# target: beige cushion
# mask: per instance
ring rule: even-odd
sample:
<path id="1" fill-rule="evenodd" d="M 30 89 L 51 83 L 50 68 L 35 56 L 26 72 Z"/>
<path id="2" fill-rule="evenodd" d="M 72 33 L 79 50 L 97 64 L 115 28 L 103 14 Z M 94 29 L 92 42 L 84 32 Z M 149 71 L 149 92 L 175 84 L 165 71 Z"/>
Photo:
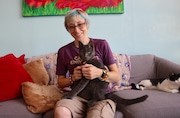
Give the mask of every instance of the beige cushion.
<path id="1" fill-rule="evenodd" d="M 42 61 L 43 59 L 43 63 L 46 69 L 46 71 L 47 71 L 50 78 L 49 84 L 53 85 L 52 84 L 56 85 L 57 84 L 57 80 L 58 76 L 56 74 L 57 57 L 57 52 L 51 52 L 53 53 L 49 53 L 37 56 L 34 56 L 30 58 L 27 58 L 26 62 L 28 63 L 33 61 L 41 59 Z"/>
<path id="2" fill-rule="evenodd" d="M 36 83 L 29 82 L 25 82 L 23 83 L 22 84 L 22 93 L 25 101 L 27 105 L 27 109 L 32 112 L 35 113 L 43 113 L 48 111 L 54 108 L 57 101 L 61 98 L 62 94 L 60 90 L 54 85 L 48 85 L 50 86 L 36 84 Z"/>
<path id="3" fill-rule="evenodd" d="M 36 60 L 31 62 L 30 62 L 23 65 L 25 69 L 29 74 L 35 83 L 42 85 L 48 85 L 49 81 L 49 76 L 46 70 L 42 61 L 43 60 Z"/>

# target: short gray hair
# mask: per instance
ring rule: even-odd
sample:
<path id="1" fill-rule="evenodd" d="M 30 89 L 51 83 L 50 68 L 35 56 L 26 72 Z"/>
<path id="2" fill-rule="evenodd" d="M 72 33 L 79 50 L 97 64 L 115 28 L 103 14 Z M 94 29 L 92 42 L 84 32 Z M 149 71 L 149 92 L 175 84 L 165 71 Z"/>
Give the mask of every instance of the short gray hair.
<path id="1" fill-rule="evenodd" d="M 87 25 L 89 26 L 89 17 L 87 13 L 81 9 L 80 8 L 76 8 L 71 10 L 65 15 L 65 19 L 64 24 L 66 29 L 68 30 L 67 27 L 68 27 L 67 24 L 70 19 L 76 15 L 80 15 L 83 19 L 85 19 Z"/>

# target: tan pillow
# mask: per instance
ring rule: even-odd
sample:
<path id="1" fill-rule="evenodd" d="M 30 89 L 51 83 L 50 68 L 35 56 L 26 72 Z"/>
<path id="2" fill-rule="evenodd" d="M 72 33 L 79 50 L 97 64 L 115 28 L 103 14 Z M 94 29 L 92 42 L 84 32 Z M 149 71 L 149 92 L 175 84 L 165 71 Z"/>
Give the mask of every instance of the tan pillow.
<path id="1" fill-rule="evenodd" d="M 49 76 L 45 68 L 42 60 L 38 60 L 34 61 L 27 63 L 23 65 L 26 70 L 29 74 L 35 83 L 37 83 L 41 85 L 48 85 L 49 81 Z"/>
<path id="2" fill-rule="evenodd" d="M 35 113 L 43 113 L 48 111 L 54 108 L 57 101 L 61 98 L 62 94 L 60 90 L 54 85 L 47 85 L 49 86 L 44 85 L 40 85 L 35 83 L 29 82 L 26 82 L 22 83 L 22 93 L 25 101 L 27 105 L 27 109 L 32 112 Z"/>

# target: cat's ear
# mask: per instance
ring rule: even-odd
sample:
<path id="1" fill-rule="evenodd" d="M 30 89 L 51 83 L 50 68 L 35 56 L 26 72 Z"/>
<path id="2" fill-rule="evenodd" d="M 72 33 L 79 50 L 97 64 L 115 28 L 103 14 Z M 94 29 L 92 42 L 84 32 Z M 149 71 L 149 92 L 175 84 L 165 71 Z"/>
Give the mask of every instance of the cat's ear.
<path id="1" fill-rule="evenodd" d="M 89 45 L 94 48 L 94 44 L 90 39 Z"/>
<path id="2" fill-rule="evenodd" d="M 169 76 L 170 80 L 174 80 L 174 79 L 176 75 L 174 72 L 170 73 Z"/>
<path id="3" fill-rule="evenodd" d="M 95 55 L 95 48 L 94 44 L 90 39 L 90 45 L 92 48 L 92 55 Z"/>
<path id="4" fill-rule="evenodd" d="M 90 40 L 89 44 L 93 47 L 94 47 L 94 43 Z"/>
<path id="5" fill-rule="evenodd" d="M 174 73 L 172 73 L 174 74 L 170 76 L 170 80 L 175 81 L 179 81 L 180 75 L 180 74 Z"/>
<path id="6" fill-rule="evenodd" d="M 171 77 L 175 75 L 175 73 L 173 72 L 169 74 L 169 77 Z"/>

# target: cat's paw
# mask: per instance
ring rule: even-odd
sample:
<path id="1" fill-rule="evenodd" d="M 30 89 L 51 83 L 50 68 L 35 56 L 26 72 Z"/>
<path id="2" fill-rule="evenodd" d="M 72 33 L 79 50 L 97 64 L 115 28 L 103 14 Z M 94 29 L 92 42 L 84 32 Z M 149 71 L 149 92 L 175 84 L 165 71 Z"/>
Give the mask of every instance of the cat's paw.
<path id="1" fill-rule="evenodd" d="M 144 90 L 145 88 L 142 86 L 139 87 L 140 90 Z"/>
<path id="2" fill-rule="evenodd" d="M 180 91 L 176 89 L 174 89 L 170 91 L 172 92 L 170 93 L 178 93 Z"/>
<path id="3" fill-rule="evenodd" d="M 140 90 L 141 90 L 140 86 L 138 84 L 132 83 L 131 84 L 131 89 Z"/>

